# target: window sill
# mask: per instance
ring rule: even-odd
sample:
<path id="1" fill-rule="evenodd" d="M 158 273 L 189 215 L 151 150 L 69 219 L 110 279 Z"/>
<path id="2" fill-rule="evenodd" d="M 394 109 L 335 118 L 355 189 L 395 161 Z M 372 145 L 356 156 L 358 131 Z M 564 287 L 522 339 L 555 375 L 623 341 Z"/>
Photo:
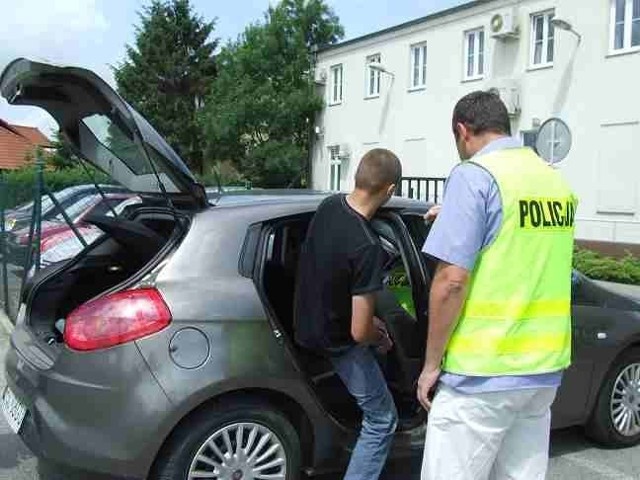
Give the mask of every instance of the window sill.
<path id="1" fill-rule="evenodd" d="M 527 68 L 528 72 L 534 71 L 550 69 L 554 67 L 554 63 L 547 63 L 549 64 L 531 65 Z"/>
<path id="2" fill-rule="evenodd" d="M 607 58 L 617 57 L 627 55 L 633 54 L 640 53 L 640 46 L 635 46 L 637 47 L 633 47 L 624 49 L 614 50 L 610 50 L 606 57 Z"/>
<path id="3" fill-rule="evenodd" d="M 418 86 L 410 87 L 408 88 L 408 92 L 414 92 L 423 91 L 427 89 L 426 85 L 422 85 L 424 86 Z"/>
<path id="4" fill-rule="evenodd" d="M 364 97 L 364 100 L 371 100 L 380 98 L 380 94 L 376 94 L 378 95 L 369 95 Z"/>
<path id="5" fill-rule="evenodd" d="M 472 77 L 466 77 L 462 79 L 462 83 L 467 83 L 478 82 L 484 80 L 484 75 L 480 76 Z"/>
<path id="6" fill-rule="evenodd" d="M 337 102 L 330 102 L 329 101 L 328 106 L 331 107 L 342 105 L 343 102 L 341 101 Z"/>

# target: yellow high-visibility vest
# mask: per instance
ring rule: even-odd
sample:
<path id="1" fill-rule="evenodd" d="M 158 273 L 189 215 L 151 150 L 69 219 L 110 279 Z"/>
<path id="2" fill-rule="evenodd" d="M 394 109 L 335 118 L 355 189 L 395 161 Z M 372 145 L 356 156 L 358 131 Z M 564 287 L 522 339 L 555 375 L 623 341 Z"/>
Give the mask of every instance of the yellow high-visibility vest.
<path id="1" fill-rule="evenodd" d="M 471 275 L 466 301 L 449 343 L 443 363 L 443 370 L 451 373 L 474 376 L 526 375 L 556 372 L 569 366 L 571 361 L 571 278 L 574 225 L 577 199 L 559 172 L 548 165 L 529 148 L 503 150 L 476 158 L 472 161 L 485 169 L 495 178 L 501 197 L 503 219 L 494 242 L 481 252 Z"/>

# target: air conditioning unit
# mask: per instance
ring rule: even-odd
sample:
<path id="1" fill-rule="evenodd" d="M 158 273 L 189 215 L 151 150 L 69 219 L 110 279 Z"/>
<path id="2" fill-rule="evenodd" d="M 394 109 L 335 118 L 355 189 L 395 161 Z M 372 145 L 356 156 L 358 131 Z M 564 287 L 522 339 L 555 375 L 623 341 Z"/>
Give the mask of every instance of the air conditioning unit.
<path id="1" fill-rule="evenodd" d="M 350 158 L 351 156 L 351 149 L 349 145 L 349 144 L 344 143 L 339 145 L 339 151 L 338 155 L 340 159 L 344 159 L 345 160 Z"/>
<path id="2" fill-rule="evenodd" d="M 327 70 L 325 69 L 321 69 L 316 72 L 315 78 L 315 82 L 316 84 L 325 85 L 327 81 L 328 75 Z"/>
<path id="3" fill-rule="evenodd" d="M 508 9 L 496 12 L 492 17 L 489 24 L 491 35 L 494 38 L 503 39 L 518 38 L 519 34 L 519 28 L 517 24 L 517 10 L 515 9 Z"/>
<path id="4" fill-rule="evenodd" d="M 506 78 L 504 79 L 496 79 L 493 83 L 489 90 L 498 94 L 505 105 L 510 116 L 515 117 L 519 115 L 521 111 L 520 98 L 520 82 L 515 79 Z"/>

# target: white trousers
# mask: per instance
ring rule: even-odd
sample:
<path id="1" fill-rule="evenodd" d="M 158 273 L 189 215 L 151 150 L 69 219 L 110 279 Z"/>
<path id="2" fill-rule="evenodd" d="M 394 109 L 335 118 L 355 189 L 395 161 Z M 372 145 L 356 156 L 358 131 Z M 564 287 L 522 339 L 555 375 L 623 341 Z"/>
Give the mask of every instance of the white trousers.
<path id="1" fill-rule="evenodd" d="M 556 395 L 556 388 L 544 388 L 473 394 L 463 394 L 441 383 L 434 399 L 428 420 L 421 480 L 545 480 L 548 462 L 550 421 L 550 407 Z"/>

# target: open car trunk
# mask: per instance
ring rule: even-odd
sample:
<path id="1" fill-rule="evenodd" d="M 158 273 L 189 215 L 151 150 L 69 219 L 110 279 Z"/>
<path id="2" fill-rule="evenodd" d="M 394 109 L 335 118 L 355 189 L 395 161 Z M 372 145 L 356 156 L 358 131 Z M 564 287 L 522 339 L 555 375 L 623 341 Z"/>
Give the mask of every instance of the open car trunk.
<path id="1" fill-rule="evenodd" d="M 91 71 L 81 68 L 52 65 L 21 58 L 9 63 L 0 75 L 0 93 L 10 105 L 36 106 L 46 110 L 57 122 L 61 132 L 71 145 L 77 157 L 105 173 L 114 181 L 142 199 L 144 206 L 134 208 L 121 216 L 113 211 L 113 217 L 104 216 L 82 219 L 96 231 L 105 233 L 70 260 L 47 262 L 47 268 L 39 270 L 42 263 L 36 259 L 35 273 L 28 276 L 21 294 L 22 313 L 31 331 L 52 348 L 61 345 L 65 319 L 74 309 L 88 300 L 116 289 L 134 286 L 147 273 L 184 237 L 191 213 L 208 207 L 205 190 L 197 181 L 181 158 L 153 127 L 103 80 Z M 31 261 L 33 248 L 30 244 L 27 260 Z"/>
<path id="2" fill-rule="evenodd" d="M 32 274 L 25 283 L 21 300 L 25 309 L 25 321 L 42 345 L 47 345 L 53 355 L 62 344 L 65 319 L 76 307 L 97 296 L 135 285 L 167 256 L 178 244 L 186 232 L 189 222 L 188 218 L 162 208 L 141 207 L 132 212 L 128 218 L 113 218 L 102 216 L 89 219 L 90 223 L 101 229 L 104 234 L 74 257 Z"/>

